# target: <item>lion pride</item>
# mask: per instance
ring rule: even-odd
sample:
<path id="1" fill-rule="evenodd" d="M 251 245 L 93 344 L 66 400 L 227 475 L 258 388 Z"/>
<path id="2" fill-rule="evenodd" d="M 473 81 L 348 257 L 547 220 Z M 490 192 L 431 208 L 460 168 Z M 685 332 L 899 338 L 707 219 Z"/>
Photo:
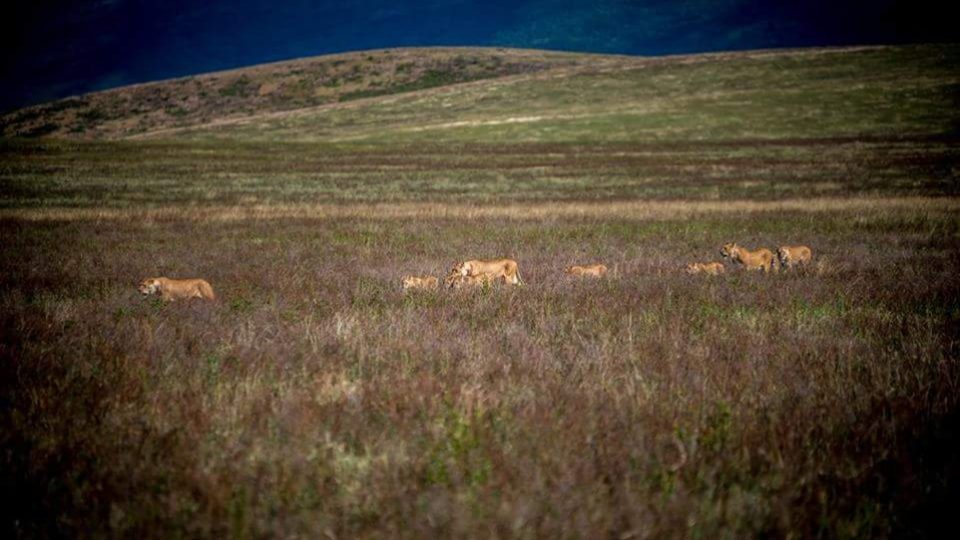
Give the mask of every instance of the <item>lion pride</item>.
<path id="1" fill-rule="evenodd" d="M 520 274 L 517 262 L 511 259 L 499 259 L 497 260 L 470 260 L 455 264 L 451 272 L 459 274 L 465 277 L 486 274 L 496 277 L 502 277 L 505 283 L 513 285 L 520 285 L 524 283 Z"/>
<path id="2" fill-rule="evenodd" d="M 215 296 L 211 286 L 205 279 L 171 279 L 163 277 L 145 279 L 138 285 L 139 292 L 144 295 L 158 294 L 164 301 L 168 302 L 179 299 L 199 298 L 209 300 L 214 300 Z"/>
<path id="3" fill-rule="evenodd" d="M 781 266 L 788 268 L 792 268 L 801 265 L 806 266 L 812 259 L 812 251 L 808 246 L 802 245 L 796 246 L 781 246 L 777 251 L 778 258 Z"/>
<path id="4" fill-rule="evenodd" d="M 579 277 L 600 277 L 608 272 L 607 266 L 603 264 L 594 264 L 590 265 L 575 265 L 567 267 L 564 271 L 566 274 Z"/>
<path id="5" fill-rule="evenodd" d="M 769 249 L 761 248 L 755 251 L 751 251 L 734 243 L 727 243 L 722 246 L 720 252 L 722 256 L 740 264 L 746 268 L 752 270 L 763 270 L 764 272 L 775 271 L 775 258 L 773 253 Z"/>

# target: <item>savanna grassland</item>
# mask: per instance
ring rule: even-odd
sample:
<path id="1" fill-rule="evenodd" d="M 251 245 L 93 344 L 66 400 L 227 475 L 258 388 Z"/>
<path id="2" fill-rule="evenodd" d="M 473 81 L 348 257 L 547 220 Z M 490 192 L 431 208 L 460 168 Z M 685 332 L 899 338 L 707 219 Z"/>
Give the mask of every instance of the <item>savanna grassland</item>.
<path id="1" fill-rule="evenodd" d="M 928 537 L 940 530 L 960 492 L 960 148 L 957 135 L 960 50 L 954 46 L 742 53 L 659 59 L 612 58 L 480 76 L 333 103 L 158 126 L 152 131 L 55 132 L 61 137 L 0 141 L 0 485 L 12 496 L 0 511 L 0 526 L 12 537 L 74 536 L 221 537 Z M 736 269 L 717 277 L 686 275 L 683 264 L 719 260 L 719 247 L 730 240 L 752 247 L 805 243 L 814 249 L 814 262 L 805 269 L 765 275 Z M 406 274 L 444 275 L 457 259 L 503 256 L 518 260 L 526 286 L 403 293 L 399 279 Z M 219 295 L 215 302 L 166 303 L 138 295 L 136 282 L 151 275 L 207 278 Z M 605 279 L 578 281 L 563 276 L 563 266 L 602 261 L 612 269 Z"/>

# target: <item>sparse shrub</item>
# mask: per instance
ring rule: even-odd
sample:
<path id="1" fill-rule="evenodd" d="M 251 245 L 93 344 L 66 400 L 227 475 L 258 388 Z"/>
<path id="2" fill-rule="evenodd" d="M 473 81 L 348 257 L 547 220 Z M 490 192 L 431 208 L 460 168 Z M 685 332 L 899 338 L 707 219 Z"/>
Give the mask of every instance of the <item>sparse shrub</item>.
<path id="1" fill-rule="evenodd" d="M 173 107 L 165 109 L 166 114 L 175 118 L 181 119 L 185 117 L 190 113 L 182 107 Z"/>
<path id="2" fill-rule="evenodd" d="M 102 109 L 95 107 L 91 107 L 79 113 L 78 112 L 78 117 L 84 121 L 91 124 L 95 124 L 108 118 L 107 114 Z"/>
<path id="3" fill-rule="evenodd" d="M 57 131 L 60 127 L 59 125 L 52 123 L 45 123 L 31 128 L 23 132 L 21 135 L 25 137 L 39 137 L 50 134 Z"/>
<path id="4" fill-rule="evenodd" d="M 256 92 L 255 85 L 244 75 L 242 75 L 228 85 L 220 88 L 218 91 L 219 95 L 223 97 L 248 97 Z"/>

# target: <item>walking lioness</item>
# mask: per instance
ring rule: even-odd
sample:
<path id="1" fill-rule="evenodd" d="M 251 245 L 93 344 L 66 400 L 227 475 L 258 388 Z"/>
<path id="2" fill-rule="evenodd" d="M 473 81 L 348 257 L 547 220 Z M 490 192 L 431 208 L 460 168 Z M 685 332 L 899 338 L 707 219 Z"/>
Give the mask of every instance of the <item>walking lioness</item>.
<path id="1" fill-rule="evenodd" d="M 438 288 L 438 278 L 434 276 L 419 277 L 415 276 L 405 276 L 402 281 L 402 286 L 404 290 L 420 288 L 418 289 L 434 289 Z"/>
<path id="2" fill-rule="evenodd" d="M 719 262 L 711 262 L 709 263 L 691 263 L 685 266 L 685 271 L 689 274 L 695 274 L 704 273 L 710 275 L 718 275 L 725 272 L 725 268 L 723 264 Z"/>
<path id="3" fill-rule="evenodd" d="M 456 273 L 462 276 L 477 276 L 483 274 L 487 274 L 496 277 L 502 277 L 506 283 L 514 285 L 520 285 L 524 283 L 520 274 L 517 262 L 511 259 L 487 260 L 470 260 L 460 263 L 455 264 L 451 273 Z"/>
<path id="4" fill-rule="evenodd" d="M 777 253 L 781 267 L 792 268 L 799 265 L 806 265 L 812 260 L 812 251 L 808 246 L 801 245 L 799 246 L 782 246 L 778 249 Z"/>
<path id="5" fill-rule="evenodd" d="M 604 264 L 594 264 L 590 265 L 576 265 L 565 268 L 564 272 L 569 275 L 580 277 L 588 276 L 593 277 L 600 277 L 607 273 L 608 269 Z"/>
<path id="6" fill-rule="evenodd" d="M 138 288 L 143 295 L 157 294 L 165 301 L 169 302 L 176 299 L 193 298 L 198 298 L 210 300 L 214 300 L 215 296 L 211 285 L 206 281 L 202 279 L 187 279 L 181 280 L 162 277 L 144 279 L 140 284 Z"/>
<path id="7" fill-rule="evenodd" d="M 720 250 L 721 255 L 743 265 L 746 268 L 752 270 L 761 270 L 768 272 L 777 268 L 774 265 L 775 258 L 772 252 L 765 248 L 761 248 L 755 251 L 748 250 L 734 243 L 725 243 Z"/>

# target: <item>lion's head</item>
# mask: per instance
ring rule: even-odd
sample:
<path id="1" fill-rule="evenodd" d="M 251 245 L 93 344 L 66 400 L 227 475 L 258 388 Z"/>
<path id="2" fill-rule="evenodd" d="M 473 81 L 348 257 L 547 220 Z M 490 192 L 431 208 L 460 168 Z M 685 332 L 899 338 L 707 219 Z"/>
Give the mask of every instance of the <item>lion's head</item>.
<path id="1" fill-rule="evenodd" d="M 728 258 L 733 258 L 739 250 L 739 246 L 735 243 L 726 243 L 721 247 L 720 252 L 721 256 Z"/>
<path id="2" fill-rule="evenodd" d="M 451 272 L 444 278 L 443 282 L 445 287 L 452 288 L 457 288 L 462 280 L 463 276 L 459 271 L 458 267 L 455 265 L 451 270 Z"/>
<path id="3" fill-rule="evenodd" d="M 155 294 L 158 290 L 160 286 L 159 280 L 155 278 L 148 278 L 141 281 L 138 287 L 139 292 L 144 295 L 148 295 Z"/>

